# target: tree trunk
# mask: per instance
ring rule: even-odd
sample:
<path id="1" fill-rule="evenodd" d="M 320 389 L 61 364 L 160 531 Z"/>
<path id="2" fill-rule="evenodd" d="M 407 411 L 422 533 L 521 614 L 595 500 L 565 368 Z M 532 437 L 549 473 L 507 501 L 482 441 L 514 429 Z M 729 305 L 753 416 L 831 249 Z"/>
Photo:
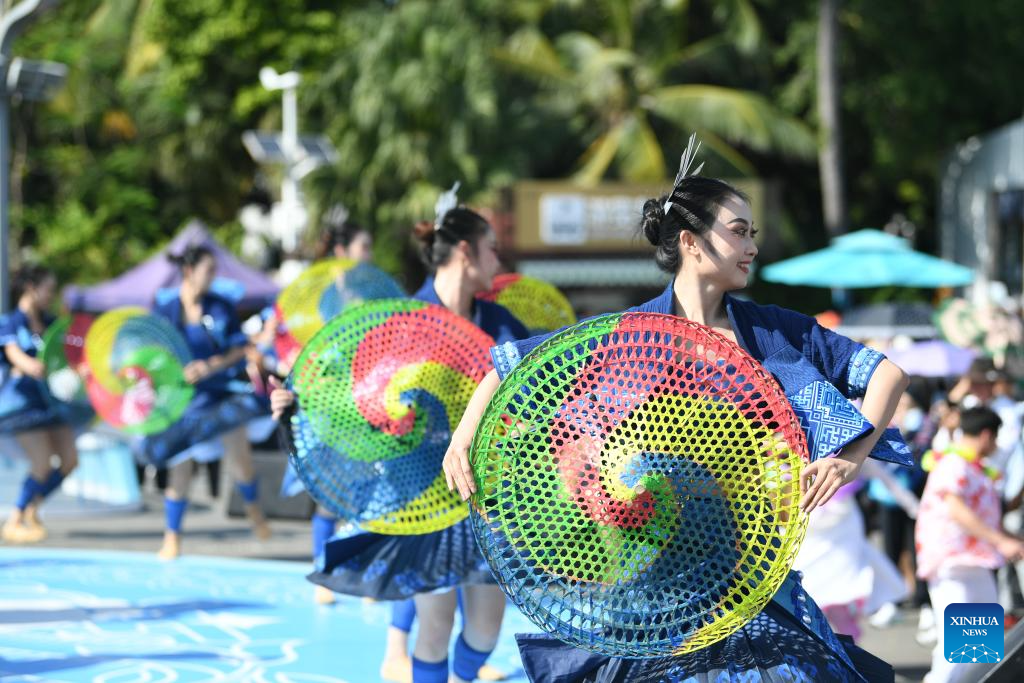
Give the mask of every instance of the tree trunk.
<path id="1" fill-rule="evenodd" d="M 819 154 L 819 163 L 825 226 L 831 238 L 847 231 L 847 211 L 844 185 L 839 98 L 838 49 L 838 12 L 839 0 L 820 0 L 817 51 L 817 102 L 821 133 L 821 142 Z"/>

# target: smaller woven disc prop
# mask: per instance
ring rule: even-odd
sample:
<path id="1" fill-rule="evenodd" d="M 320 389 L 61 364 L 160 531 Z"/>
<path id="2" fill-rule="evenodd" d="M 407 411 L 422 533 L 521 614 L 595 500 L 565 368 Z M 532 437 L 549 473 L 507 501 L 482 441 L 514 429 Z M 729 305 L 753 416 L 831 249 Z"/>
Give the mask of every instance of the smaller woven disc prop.
<path id="1" fill-rule="evenodd" d="M 437 305 L 402 299 L 381 299 L 352 306 L 329 322 L 302 350 L 288 382 L 297 395 L 299 408 L 282 430 L 292 463 L 305 488 L 319 503 L 346 521 L 355 521 L 368 530 L 391 534 L 418 534 L 441 530 L 467 517 L 469 507 L 447 488 L 441 465 L 451 437 L 474 390 L 491 366 L 489 350 L 494 341 L 470 322 Z"/>
<path id="2" fill-rule="evenodd" d="M 496 276 L 489 291 L 478 298 L 500 304 L 507 309 L 529 329 L 532 334 L 540 334 L 554 331 L 578 322 L 575 313 L 568 299 L 555 287 L 541 280 L 515 273 L 508 273 Z"/>
<path id="3" fill-rule="evenodd" d="M 479 544 L 503 590 L 534 623 L 572 645 L 617 657 L 651 657 L 692 652 L 727 637 L 760 612 L 785 579 L 802 539 L 807 516 L 799 514 L 799 474 L 807 456 L 806 440 L 786 398 L 771 376 L 733 342 L 707 328 L 674 316 L 631 313 L 604 316 L 573 326 L 538 346 L 506 377 L 488 407 L 475 436 L 471 455 L 478 489 L 472 500 L 472 522 Z"/>
<path id="4" fill-rule="evenodd" d="M 49 326 L 43 336 L 43 346 L 40 356 L 45 366 L 48 395 L 54 402 L 57 409 L 65 418 L 74 423 L 84 422 L 91 418 L 94 414 L 86 389 L 86 384 L 79 371 L 84 363 L 84 338 L 95 317 L 85 314 L 60 317 Z"/>
<path id="5" fill-rule="evenodd" d="M 279 294 L 275 309 L 279 323 L 275 344 L 275 349 L 280 360 L 289 364 L 293 362 L 304 345 L 329 321 L 349 306 L 369 300 L 405 297 L 405 292 L 388 274 L 372 265 L 348 259 L 331 259 L 314 263 Z"/>
<path id="6" fill-rule="evenodd" d="M 85 358 L 89 371 L 87 394 L 98 415 L 108 423 L 129 433 L 145 435 L 162 431 L 178 420 L 192 399 L 195 389 L 185 381 L 183 368 L 192 358 L 183 336 L 164 318 L 150 314 L 144 309 L 131 307 L 113 310 L 98 317 L 89 329 L 85 339 Z"/>

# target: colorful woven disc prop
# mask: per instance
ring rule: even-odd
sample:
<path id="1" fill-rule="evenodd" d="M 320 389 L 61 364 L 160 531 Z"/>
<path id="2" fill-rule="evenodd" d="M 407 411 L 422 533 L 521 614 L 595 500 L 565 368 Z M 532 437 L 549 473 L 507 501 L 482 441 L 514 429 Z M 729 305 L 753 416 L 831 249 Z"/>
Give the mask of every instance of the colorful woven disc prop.
<path id="1" fill-rule="evenodd" d="M 708 328 L 670 315 L 632 313 L 602 316 L 573 326 L 536 347 L 503 381 L 479 425 L 471 451 L 477 490 L 472 500 L 472 522 L 478 542 L 503 590 L 533 622 L 569 644 L 616 657 L 646 657 L 688 653 L 727 637 L 760 612 L 785 579 L 802 539 L 807 516 L 799 514 L 799 474 L 808 454 L 805 437 L 792 410 L 774 379 L 736 344 Z"/>
<path id="2" fill-rule="evenodd" d="M 113 426 L 133 434 L 147 435 L 162 431 L 178 420 L 193 397 L 194 388 L 185 381 L 183 368 L 192 358 L 183 336 L 164 318 L 149 314 L 145 309 L 130 307 L 117 309 L 99 316 L 89 329 L 85 339 L 85 359 L 89 369 L 87 391 L 90 401 L 100 417 Z"/>
<path id="3" fill-rule="evenodd" d="M 515 273 L 497 275 L 492 283 L 492 289 L 478 298 L 500 304 L 507 309 L 529 329 L 532 334 L 551 332 L 576 323 L 577 319 L 571 304 L 561 291 L 555 287 L 541 280 Z"/>
<path id="4" fill-rule="evenodd" d="M 40 356 L 45 366 L 47 388 L 49 397 L 53 400 L 57 409 L 65 418 L 74 423 L 84 422 L 93 417 L 94 413 L 86 389 L 86 383 L 78 371 L 84 363 L 84 344 L 85 336 L 95 317 L 84 313 L 60 317 L 49 326 L 43 336 L 43 346 Z"/>
<path id="5" fill-rule="evenodd" d="M 297 395 L 299 408 L 284 425 L 283 435 L 294 469 L 313 498 L 344 520 L 359 522 L 363 528 L 381 533 L 408 535 L 442 530 L 467 517 L 468 505 L 447 489 L 441 465 L 451 437 L 476 386 L 491 367 L 489 349 L 494 341 L 470 322 L 437 305 L 402 299 L 381 299 L 352 306 L 328 323 L 302 350 L 288 382 Z"/>
<path id="6" fill-rule="evenodd" d="M 372 265 L 348 259 L 331 259 L 314 263 L 279 294 L 275 309 L 279 323 L 274 347 L 281 362 L 292 364 L 300 351 L 326 323 L 351 305 L 369 300 L 405 297 L 405 292 L 388 274 Z"/>

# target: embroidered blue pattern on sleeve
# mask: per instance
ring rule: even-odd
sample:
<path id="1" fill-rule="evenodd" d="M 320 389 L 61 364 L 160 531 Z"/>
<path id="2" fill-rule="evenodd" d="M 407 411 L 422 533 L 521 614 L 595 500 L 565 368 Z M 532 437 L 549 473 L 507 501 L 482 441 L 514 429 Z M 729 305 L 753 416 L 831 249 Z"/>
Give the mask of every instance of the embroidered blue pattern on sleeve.
<path id="1" fill-rule="evenodd" d="M 818 459 L 837 452 L 851 442 L 873 430 L 873 426 L 861 414 L 836 388 L 826 381 L 821 380 L 810 383 L 797 392 L 787 397 L 796 414 L 807 437 L 809 454 L 812 462 Z"/>
<path id="2" fill-rule="evenodd" d="M 848 383 L 851 397 L 863 397 L 871 377 L 880 362 L 885 358 L 884 354 L 867 347 L 863 347 L 850 358 L 848 372 Z"/>
<path id="3" fill-rule="evenodd" d="M 491 348 L 491 355 L 496 370 L 502 380 L 519 363 L 521 359 L 518 348 L 514 342 L 508 342 Z"/>

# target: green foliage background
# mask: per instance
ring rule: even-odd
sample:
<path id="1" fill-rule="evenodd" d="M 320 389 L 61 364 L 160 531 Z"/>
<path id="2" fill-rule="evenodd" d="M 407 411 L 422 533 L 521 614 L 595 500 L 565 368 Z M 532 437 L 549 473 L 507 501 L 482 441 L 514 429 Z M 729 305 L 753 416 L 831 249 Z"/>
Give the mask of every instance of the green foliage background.
<path id="1" fill-rule="evenodd" d="M 68 282 L 88 283 L 110 277 L 152 253 L 190 217 L 203 219 L 231 246 L 241 239 L 236 212 L 251 196 L 259 173 L 239 142 L 244 129 L 279 127 L 279 95 L 263 90 L 256 75 L 263 64 L 304 73 L 299 99 L 301 127 L 329 134 L 340 152 L 340 164 L 317 172 L 304 186 L 315 213 L 338 200 L 377 232 L 381 264 L 399 269 L 410 222 L 429 216 L 438 190 L 461 178 L 469 201 L 485 203 L 519 178 L 652 179 L 668 177 L 690 130 L 698 130 L 709 153 L 708 172 L 726 175 L 750 174 L 781 182 L 785 212 L 782 225 L 765 227 L 772 255 L 822 247 L 814 106 L 817 3 L 812 0 L 386 0 L 330 2 L 322 0 L 65 0 L 15 43 L 16 55 L 64 61 L 70 68 L 69 81 L 56 100 L 44 105 L 21 103 L 13 106 L 13 254 L 46 261 Z M 938 161 L 952 143 L 1016 119 L 1024 109 L 1017 71 L 1024 58 L 1020 0 L 989 0 L 985 3 L 848 0 L 842 9 L 841 79 L 851 226 L 881 226 L 899 211 L 918 224 L 918 246 L 934 247 Z"/>

